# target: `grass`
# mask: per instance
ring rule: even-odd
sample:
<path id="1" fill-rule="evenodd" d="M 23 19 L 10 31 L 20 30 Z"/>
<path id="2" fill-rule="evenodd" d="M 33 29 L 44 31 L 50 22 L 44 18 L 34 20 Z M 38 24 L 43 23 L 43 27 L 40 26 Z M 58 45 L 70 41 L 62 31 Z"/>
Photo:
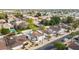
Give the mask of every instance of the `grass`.
<path id="1" fill-rule="evenodd" d="M 20 29 L 16 30 L 17 32 L 17 34 L 19 34 L 23 31 L 28 29 Z"/>

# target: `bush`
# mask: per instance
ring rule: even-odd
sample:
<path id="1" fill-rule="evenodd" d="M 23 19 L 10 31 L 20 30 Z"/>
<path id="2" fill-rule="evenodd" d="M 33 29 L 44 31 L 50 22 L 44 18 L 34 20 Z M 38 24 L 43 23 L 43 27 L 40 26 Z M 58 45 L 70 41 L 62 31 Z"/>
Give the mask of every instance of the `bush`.
<path id="1" fill-rule="evenodd" d="M 46 26 L 51 25 L 49 23 L 51 22 L 45 19 L 43 19 L 40 23 Z"/>
<path id="2" fill-rule="evenodd" d="M 35 31 L 39 28 L 33 24 L 29 24 L 27 28 L 27 29 L 31 29 Z"/>
<path id="3" fill-rule="evenodd" d="M 34 16 L 37 17 L 41 16 L 41 13 L 38 13 Z"/>
<path id="4" fill-rule="evenodd" d="M 34 23 L 34 19 L 31 18 L 26 21 L 27 22 L 30 24 L 33 24 Z"/>
<path id="5" fill-rule="evenodd" d="M 78 35 L 79 35 L 79 31 L 75 32 L 73 32 L 68 36 L 72 37 Z"/>
<path id="6" fill-rule="evenodd" d="M 73 23 L 74 20 L 73 17 L 68 16 L 66 22 L 67 23 Z"/>
<path id="7" fill-rule="evenodd" d="M 1 34 L 4 35 L 10 33 L 9 29 L 2 28 L 1 30 Z"/>
<path id="8" fill-rule="evenodd" d="M 40 23 L 46 26 L 53 25 L 58 25 L 59 24 L 61 20 L 60 17 L 55 16 L 50 18 L 52 19 L 50 20 L 42 20 Z"/>
<path id="9" fill-rule="evenodd" d="M 55 42 L 54 45 L 57 49 L 58 50 L 65 50 L 66 48 L 65 44 L 64 44 L 61 42 Z"/>
<path id="10" fill-rule="evenodd" d="M 40 30 L 45 30 L 47 28 L 44 26 L 39 27 L 42 29 Z"/>
<path id="11" fill-rule="evenodd" d="M 20 18 L 24 16 L 20 13 L 18 12 L 14 14 L 14 16 Z"/>
<path id="12" fill-rule="evenodd" d="M 51 18 L 50 23 L 50 24 L 54 25 L 58 25 L 60 22 L 60 17 L 55 16 Z"/>
<path id="13" fill-rule="evenodd" d="M 3 13 L 0 13 L 0 19 L 3 19 L 7 18 L 7 14 Z"/>

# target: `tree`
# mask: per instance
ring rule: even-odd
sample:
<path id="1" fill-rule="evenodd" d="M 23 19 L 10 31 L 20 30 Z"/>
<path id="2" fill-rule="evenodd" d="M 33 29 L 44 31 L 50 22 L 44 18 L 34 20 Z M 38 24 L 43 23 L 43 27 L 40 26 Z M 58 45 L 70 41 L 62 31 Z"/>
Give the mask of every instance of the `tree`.
<path id="1" fill-rule="evenodd" d="M 73 23 L 74 19 L 72 17 L 68 16 L 66 22 L 67 23 Z"/>
<path id="2" fill-rule="evenodd" d="M 61 20 L 60 17 L 54 16 L 55 17 L 51 17 L 50 24 L 53 25 L 58 25 L 59 24 Z"/>
<path id="3" fill-rule="evenodd" d="M 67 27 L 67 32 L 70 32 L 72 29 L 72 27 Z"/>
<path id="4" fill-rule="evenodd" d="M 79 35 L 79 31 L 75 32 L 73 32 L 69 35 L 71 38 L 77 35 Z"/>
<path id="5" fill-rule="evenodd" d="M 48 42 L 49 40 L 51 37 L 51 36 L 52 35 L 48 34 Z"/>
<path id="6" fill-rule="evenodd" d="M 55 42 L 54 45 L 57 49 L 58 50 L 65 50 L 66 48 L 65 44 L 64 44 L 61 42 Z"/>
<path id="7" fill-rule="evenodd" d="M 31 18 L 27 20 L 28 24 L 27 29 L 31 29 L 35 31 L 39 28 L 34 24 L 34 19 Z"/>
<path id="8" fill-rule="evenodd" d="M 51 21 L 49 21 L 45 19 L 43 19 L 40 23 L 46 26 L 48 26 L 50 22 Z"/>
<path id="9" fill-rule="evenodd" d="M 0 19 L 6 19 L 7 18 L 7 14 L 5 13 L 0 13 Z"/>
<path id="10" fill-rule="evenodd" d="M 17 29 L 23 30 L 27 28 L 27 23 L 25 22 L 21 22 L 17 27 L 19 28 Z"/>
<path id="11" fill-rule="evenodd" d="M 52 19 L 50 20 L 46 20 L 46 19 L 41 21 L 40 23 L 46 26 L 47 26 L 51 25 L 49 26 L 53 25 L 58 25 L 59 24 L 61 20 L 60 17 L 55 16 L 50 18 Z"/>
<path id="12" fill-rule="evenodd" d="M 41 29 L 44 30 L 47 28 L 45 26 L 41 26 Z"/>
<path id="13" fill-rule="evenodd" d="M 41 16 L 41 13 L 38 13 L 34 16 L 37 17 Z"/>
<path id="14" fill-rule="evenodd" d="M 75 21 L 72 25 L 72 28 L 75 29 L 79 26 L 79 21 Z"/>
<path id="15" fill-rule="evenodd" d="M 6 34 L 10 33 L 9 29 L 2 28 L 1 30 L 1 34 L 5 35 Z"/>
<path id="16" fill-rule="evenodd" d="M 33 24 L 29 24 L 27 28 L 29 29 L 33 29 L 31 30 L 35 31 L 39 28 Z"/>
<path id="17" fill-rule="evenodd" d="M 33 24 L 34 23 L 34 19 L 31 18 L 26 21 L 30 24 Z"/>
<path id="18" fill-rule="evenodd" d="M 20 12 L 16 12 L 14 15 L 15 17 L 22 18 L 23 16 Z"/>

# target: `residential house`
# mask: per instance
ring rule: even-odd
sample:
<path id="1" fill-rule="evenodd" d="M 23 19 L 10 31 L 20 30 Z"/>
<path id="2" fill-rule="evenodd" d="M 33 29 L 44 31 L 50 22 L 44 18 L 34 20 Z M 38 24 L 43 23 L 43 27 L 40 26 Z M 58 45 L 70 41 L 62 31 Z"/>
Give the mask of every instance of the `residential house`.
<path id="1" fill-rule="evenodd" d="M 17 21 L 21 21 L 22 19 L 15 17 L 17 18 L 13 18 Z"/>
<path id="2" fill-rule="evenodd" d="M 34 42 L 40 42 L 41 40 L 41 42 L 46 38 L 46 34 L 39 30 L 35 31 L 30 30 L 26 30 L 26 31 L 21 32 L 25 35 L 27 36 L 25 37 Z"/>
<path id="3" fill-rule="evenodd" d="M 0 19 L 0 24 L 6 23 L 7 22 L 3 19 Z"/>
<path id="4" fill-rule="evenodd" d="M 71 41 L 67 43 L 69 48 L 73 50 L 79 50 L 79 45 L 74 42 Z"/>
<path id="5" fill-rule="evenodd" d="M 3 19 L 0 19 L 0 30 L 5 22 L 6 23 L 7 22 Z"/>
<path id="6" fill-rule="evenodd" d="M 16 21 L 14 18 L 9 18 L 8 21 L 8 23 L 12 23 L 10 24 L 14 25 Z"/>
<path id="7" fill-rule="evenodd" d="M 27 24 L 28 25 L 25 21 L 16 21 L 15 28 L 18 29 L 23 29 L 27 28 Z"/>
<path id="8" fill-rule="evenodd" d="M 30 37 L 32 38 L 30 38 L 33 42 L 40 43 L 38 42 L 43 42 L 44 39 L 46 39 L 46 34 L 41 31 L 37 30 L 39 31 L 33 31 Z"/>
<path id="9" fill-rule="evenodd" d="M 62 28 L 58 31 L 59 32 L 57 33 L 62 35 L 66 33 L 64 28 Z"/>
<path id="10" fill-rule="evenodd" d="M 65 29 L 59 26 L 52 26 L 48 28 L 45 32 L 48 34 L 54 35 L 59 34 L 64 34 L 65 33 Z"/>
<path id="11" fill-rule="evenodd" d="M 3 26 L 3 28 L 7 28 L 8 29 L 13 28 L 13 25 L 9 23 L 4 23 Z"/>

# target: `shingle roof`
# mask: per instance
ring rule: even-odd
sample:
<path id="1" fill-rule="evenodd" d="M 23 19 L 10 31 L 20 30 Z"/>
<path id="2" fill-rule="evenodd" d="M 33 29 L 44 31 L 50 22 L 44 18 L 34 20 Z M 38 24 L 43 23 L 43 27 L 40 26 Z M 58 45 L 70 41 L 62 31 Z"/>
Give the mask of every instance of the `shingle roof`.
<path id="1" fill-rule="evenodd" d="M 69 47 L 75 50 L 79 50 L 79 45 L 75 44 L 75 42 L 70 42 L 70 43 Z"/>

